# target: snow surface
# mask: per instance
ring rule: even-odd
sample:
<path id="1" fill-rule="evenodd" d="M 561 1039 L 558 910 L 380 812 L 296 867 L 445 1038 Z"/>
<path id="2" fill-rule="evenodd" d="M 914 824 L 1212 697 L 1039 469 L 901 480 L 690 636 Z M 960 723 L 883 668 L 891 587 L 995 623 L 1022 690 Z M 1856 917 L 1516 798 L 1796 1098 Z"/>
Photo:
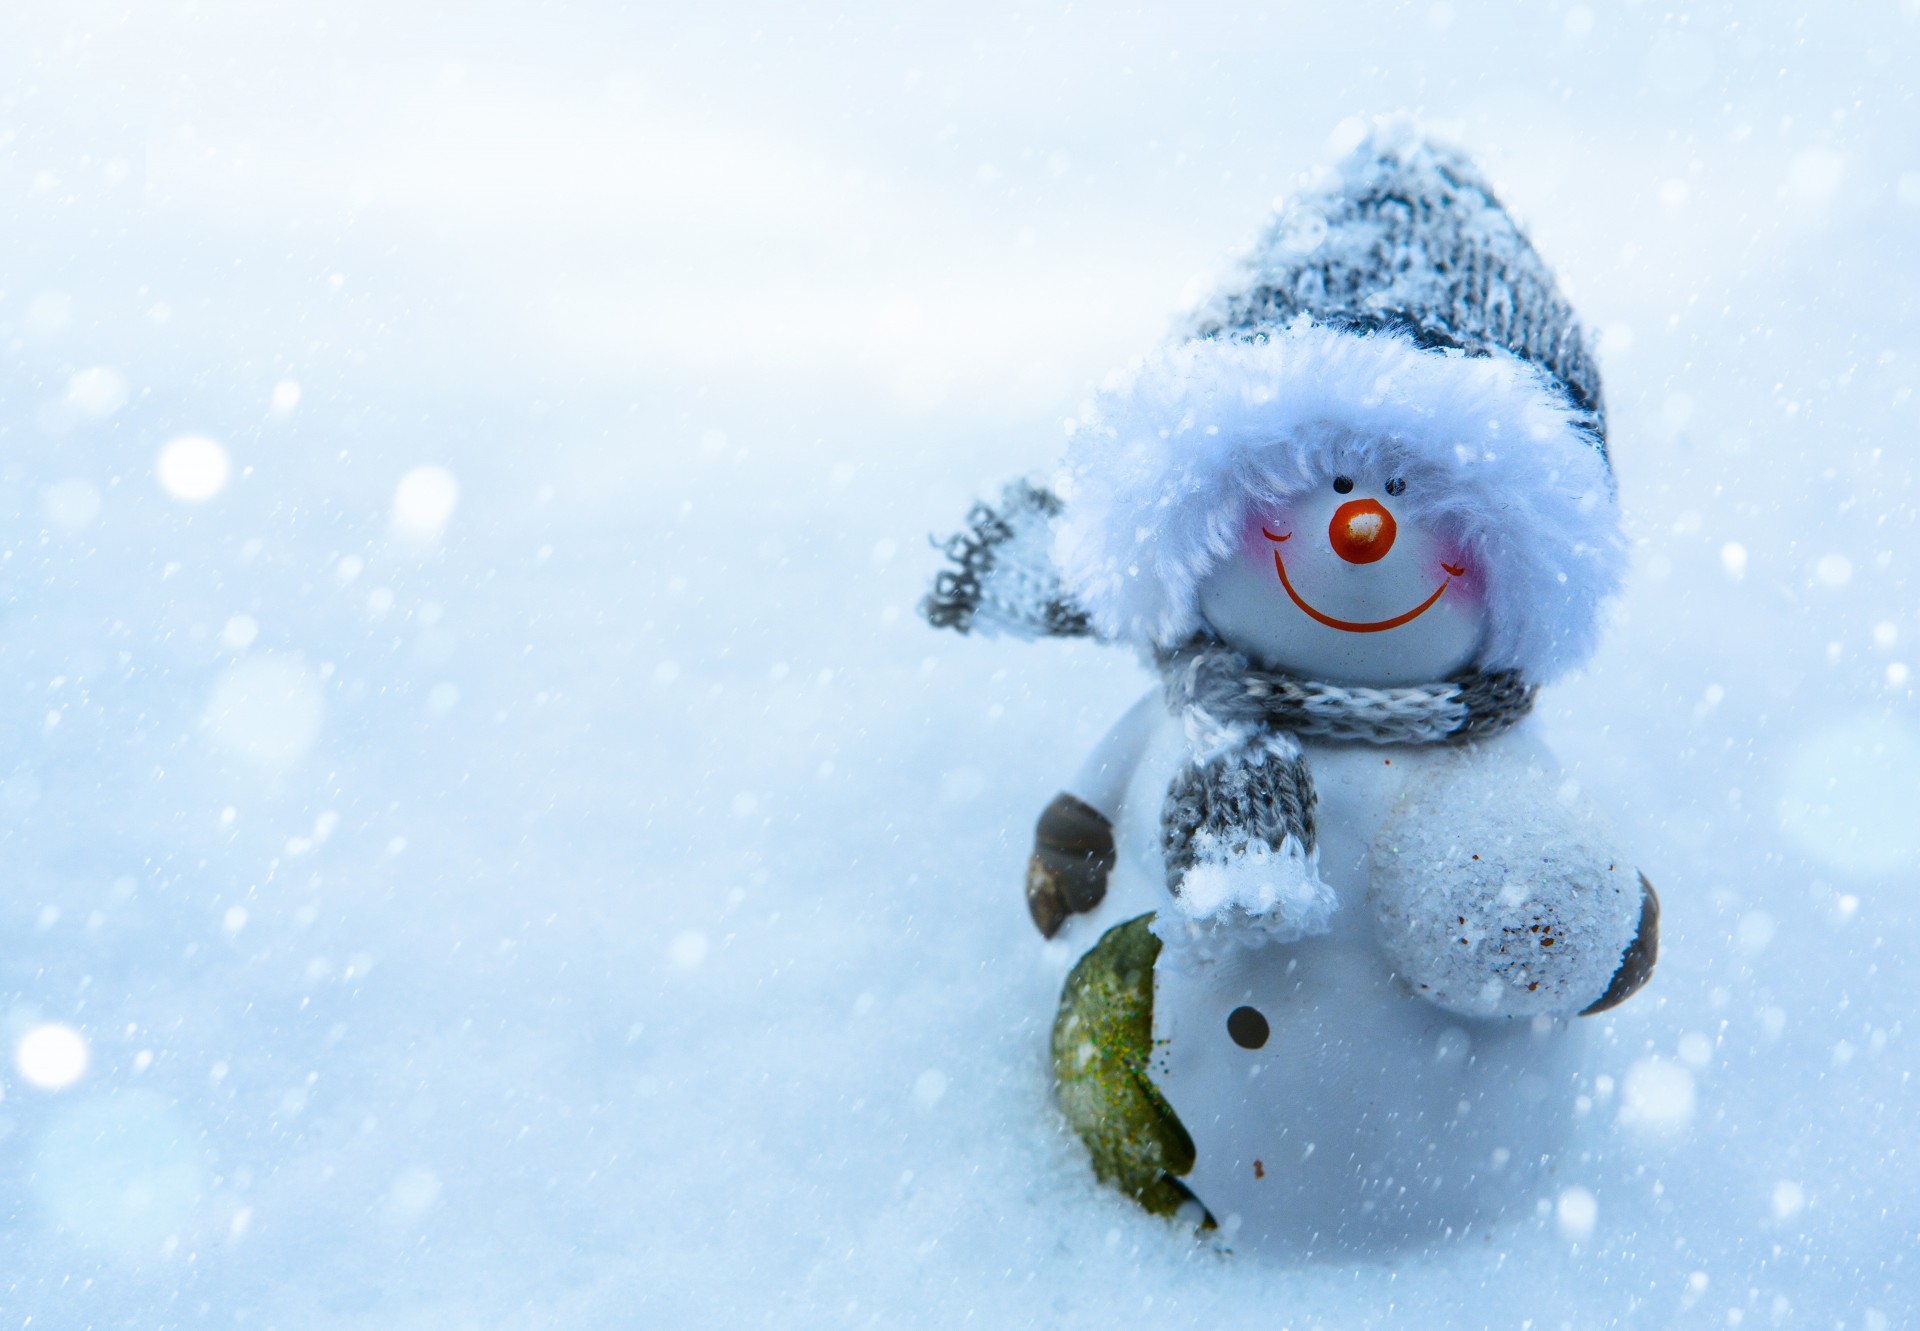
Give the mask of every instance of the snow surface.
<path id="1" fill-rule="evenodd" d="M 1916 6 L 1631 5 L 1183 6 L 1154 14 L 989 4 L 851 9 L 380 5 L 12 5 L 0 23 L 0 511 L 6 512 L 0 915 L 0 1323 L 46 1327 L 1166 1326 L 1899 1327 L 1920 1323 L 1912 1019 L 1920 858 L 1916 459 L 1920 203 Z M 911 612 L 968 500 L 1055 458 L 1091 386 L 1158 338 L 1296 178 L 1355 141 L 1358 116 L 1409 105 L 1470 143 L 1599 332 L 1634 565 L 1619 619 L 1591 668 L 1543 698 L 1549 740 L 1661 889 L 1662 965 L 1649 991 L 1596 1024 L 1577 1140 L 1521 1224 L 1432 1252 L 1294 1269 L 1220 1257 L 1098 1187 L 1048 1101 L 1045 1034 L 1068 954 L 1033 937 L 1018 891 L 1032 817 L 1146 681 L 1120 653 L 933 635 Z"/>

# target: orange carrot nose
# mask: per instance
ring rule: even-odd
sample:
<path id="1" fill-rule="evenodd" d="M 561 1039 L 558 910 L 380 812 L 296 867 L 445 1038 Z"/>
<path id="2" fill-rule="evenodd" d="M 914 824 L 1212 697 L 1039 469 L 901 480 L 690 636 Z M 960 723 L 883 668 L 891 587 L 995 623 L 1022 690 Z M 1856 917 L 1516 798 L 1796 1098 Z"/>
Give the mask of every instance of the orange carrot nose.
<path id="1" fill-rule="evenodd" d="M 1329 525 L 1329 537 L 1333 550 L 1345 561 L 1356 564 L 1365 564 L 1378 561 L 1390 551 L 1396 537 L 1396 523 L 1390 512 L 1374 499 L 1344 502 L 1336 510 Z"/>

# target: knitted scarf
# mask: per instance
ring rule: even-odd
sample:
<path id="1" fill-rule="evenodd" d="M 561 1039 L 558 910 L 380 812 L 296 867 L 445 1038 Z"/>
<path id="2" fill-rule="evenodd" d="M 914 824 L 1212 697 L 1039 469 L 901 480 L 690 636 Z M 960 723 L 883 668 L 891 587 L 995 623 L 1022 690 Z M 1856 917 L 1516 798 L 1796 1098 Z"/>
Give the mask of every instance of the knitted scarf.
<path id="1" fill-rule="evenodd" d="M 1434 683 L 1388 688 L 1354 687 L 1302 679 L 1260 667 L 1213 638 L 1202 637 L 1156 657 L 1168 706 L 1182 720 L 1189 744 L 1187 757 L 1164 796 L 1160 824 L 1169 891 L 1189 919 L 1226 922 L 1244 917 L 1281 941 L 1324 930 L 1336 902 L 1317 872 L 1316 793 L 1301 738 L 1384 744 L 1451 744 L 1493 734 L 1516 724 L 1531 708 L 1536 690 L 1515 673 L 1468 670 Z"/>
<path id="2" fill-rule="evenodd" d="M 1160 820 L 1168 887 L 1185 917 L 1210 925 L 1250 923 L 1278 941 L 1323 931 L 1336 901 L 1318 875 L 1314 783 L 1300 739 L 1383 744 L 1455 744 L 1494 734 L 1516 724 L 1532 707 L 1536 689 L 1516 672 L 1467 670 L 1433 683 L 1391 688 L 1354 687 L 1304 679 L 1262 667 L 1208 635 L 1154 655 L 1169 709 L 1182 720 L 1189 745 L 1188 758 L 1167 788 Z M 1005 489 L 998 509 L 979 503 L 969 515 L 969 530 L 939 543 L 956 567 L 940 574 L 920 609 L 934 626 L 1027 638 L 1091 636 L 1091 628 L 1052 568 L 1047 535 L 1061 501 L 1044 488 L 1019 480 Z"/>

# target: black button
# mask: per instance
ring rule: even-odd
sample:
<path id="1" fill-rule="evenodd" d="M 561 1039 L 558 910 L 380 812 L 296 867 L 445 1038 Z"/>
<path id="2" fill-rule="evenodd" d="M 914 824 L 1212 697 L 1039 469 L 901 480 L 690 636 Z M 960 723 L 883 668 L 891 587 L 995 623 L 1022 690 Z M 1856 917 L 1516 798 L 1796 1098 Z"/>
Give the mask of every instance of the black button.
<path id="1" fill-rule="evenodd" d="M 1235 1043 L 1244 1048 L 1255 1049 L 1263 1047 L 1271 1034 L 1268 1020 L 1257 1010 L 1249 1006 L 1242 1006 L 1232 1010 L 1227 1019 L 1228 1033 Z"/>

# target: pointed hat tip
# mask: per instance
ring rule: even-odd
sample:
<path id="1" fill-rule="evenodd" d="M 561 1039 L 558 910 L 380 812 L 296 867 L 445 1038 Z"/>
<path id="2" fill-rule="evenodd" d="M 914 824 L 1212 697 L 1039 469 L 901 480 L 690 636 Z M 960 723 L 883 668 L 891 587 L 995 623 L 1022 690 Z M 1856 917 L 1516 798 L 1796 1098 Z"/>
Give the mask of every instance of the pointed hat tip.
<path id="1" fill-rule="evenodd" d="M 1414 164 L 1422 159 L 1443 161 L 1450 165 L 1471 165 L 1472 159 L 1448 132 L 1428 124 L 1408 111 L 1386 113 L 1365 122 L 1356 117 L 1341 124 L 1328 139 L 1346 169 L 1382 162 L 1392 162 L 1405 166 Z"/>

